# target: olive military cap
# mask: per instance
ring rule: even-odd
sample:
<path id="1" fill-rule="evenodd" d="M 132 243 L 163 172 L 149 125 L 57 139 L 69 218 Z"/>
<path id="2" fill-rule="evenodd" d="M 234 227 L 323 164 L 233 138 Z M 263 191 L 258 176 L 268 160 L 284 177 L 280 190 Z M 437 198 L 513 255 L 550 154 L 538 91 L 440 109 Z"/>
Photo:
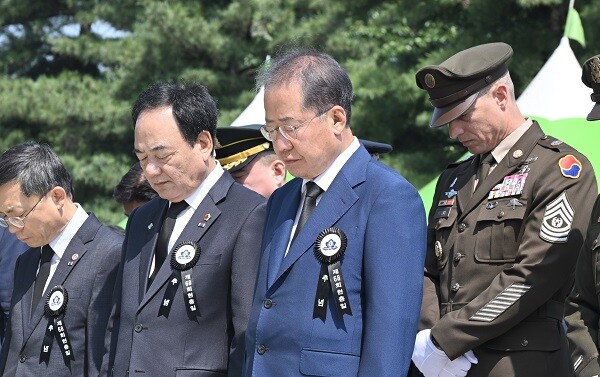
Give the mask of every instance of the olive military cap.
<path id="1" fill-rule="evenodd" d="M 506 64 L 514 52 L 507 43 L 498 42 L 475 46 L 457 53 L 438 65 L 427 66 L 419 70 L 416 74 L 416 79 L 418 87 L 428 92 L 430 101 L 434 107 L 434 111 L 430 123 L 431 128 L 439 127 L 449 123 L 464 114 L 474 103 L 480 90 L 502 77 L 509 70 Z"/>
<path id="2" fill-rule="evenodd" d="M 362 139 L 359 139 L 359 141 L 371 155 L 377 154 L 375 155 L 391 152 L 393 148 L 390 144 L 382 143 L 374 141 Z"/>
<path id="3" fill-rule="evenodd" d="M 256 124 L 237 127 L 221 127 L 217 128 L 216 138 L 217 140 L 215 150 L 217 159 L 223 167 L 225 169 L 232 173 L 241 169 L 247 165 L 257 157 L 262 152 L 272 149 L 270 142 L 263 137 L 260 131 L 261 125 Z"/>
<path id="4" fill-rule="evenodd" d="M 593 93 L 591 95 L 591 100 L 596 103 L 591 111 L 588 115 L 586 119 L 590 121 L 596 120 L 600 120 L 600 54 L 592 57 L 585 62 L 583 66 L 582 75 L 582 82 L 587 86 L 592 89 L 593 89 Z"/>

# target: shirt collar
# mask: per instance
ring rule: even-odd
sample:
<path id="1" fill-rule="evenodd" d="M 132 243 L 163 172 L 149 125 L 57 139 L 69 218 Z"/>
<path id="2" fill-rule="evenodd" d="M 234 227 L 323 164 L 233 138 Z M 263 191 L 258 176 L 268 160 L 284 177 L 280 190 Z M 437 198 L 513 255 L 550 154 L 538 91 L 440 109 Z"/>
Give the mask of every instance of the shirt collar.
<path id="1" fill-rule="evenodd" d="M 77 209 L 74 215 L 63 230 L 49 243 L 53 250 L 56 255 L 61 258 L 72 239 L 83 224 L 87 219 L 89 215 L 85 211 L 78 203 L 73 203 L 76 205 Z"/>
<path id="2" fill-rule="evenodd" d="M 195 211 L 211 189 L 224 173 L 224 170 L 218 161 L 216 161 L 216 166 L 209 174 L 200 184 L 194 192 L 188 197 L 185 200 L 188 204 Z"/>
<path id="3" fill-rule="evenodd" d="M 502 161 L 502 160 L 510 150 L 530 127 L 534 122 L 530 119 L 526 119 L 523 123 L 503 140 L 494 148 L 491 152 L 496 162 Z"/>
<path id="4" fill-rule="evenodd" d="M 345 164 L 355 152 L 359 149 L 360 143 L 356 137 L 353 137 L 353 141 L 333 162 L 325 171 L 314 179 L 313 180 L 323 191 L 327 191 L 330 186 L 335 178 L 341 170 Z M 302 191 L 304 194 L 306 182 L 311 180 L 303 179 Z"/>

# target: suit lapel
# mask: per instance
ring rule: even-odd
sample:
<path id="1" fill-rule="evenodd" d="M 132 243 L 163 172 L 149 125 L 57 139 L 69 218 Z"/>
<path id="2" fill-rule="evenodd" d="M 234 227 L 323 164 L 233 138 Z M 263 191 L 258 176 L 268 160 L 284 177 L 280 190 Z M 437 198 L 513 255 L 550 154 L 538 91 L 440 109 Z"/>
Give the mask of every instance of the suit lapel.
<path id="1" fill-rule="evenodd" d="M 73 237 L 69 243 L 58 264 L 56 269 L 49 282 L 42 298 L 39 302 L 38 308 L 32 308 L 34 311 L 26 331 L 24 339 L 24 345 L 44 315 L 45 297 L 51 288 L 57 285 L 63 285 L 68 277 L 79 261 L 83 258 L 87 251 L 86 244 L 92 240 L 97 232 L 101 225 L 94 215 L 90 214 L 87 219 Z"/>
<path id="2" fill-rule="evenodd" d="M 198 242 L 206 233 L 211 226 L 216 222 L 221 213 L 220 209 L 216 205 L 225 199 L 226 195 L 234 181 L 226 171 L 211 189 L 195 211 L 191 218 L 185 226 L 181 234 L 173 245 L 175 246 L 184 241 L 194 241 Z M 169 255 L 159 270 L 151 285 L 141 301 L 138 311 L 142 309 L 170 278 L 172 271 L 170 265 L 171 249 Z M 149 254 L 153 255 L 153 248 Z M 143 253 L 148 255 L 148 252 Z"/>
<path id="3" fill-rule="evenodd" d="M 294 241 L 290 246 L 288 253 L 283 260 L 276 276 L 275 282 L 305 253 L 311 248 L 315 240 L 320 232 L 334 225 L 354 204 L 358 200 L 358 196 L 353 189 L 366 179 L 366 166 L 370 160 L 370 156 L 362 146 L 350 158 L 335 178 L 329 188 L 322 196 L 316 208 Z M 288 234 L 286 239 L 290 239 Z"/>
<path id="4" fill-rule="evenodd" d="M 148 289 L 147 285 L 149 276 L 150 268 L 154 254 L 154 250 L 157 242 L 159 232 L 165 217 L 169 202 L 167 200 L 161 199 L 158 205 L 153 218 L 150 218 L 147 227 L 146 226 L 148 232 L 140 252 L 139 263 L 139 289 L 138 302 L 141 303 Z M 145 231 L 143 227 L 141 231 Z"/>
<path id="5" fill-rule="evenodd" d="M 504 177 L 514 172 L 519 165 L 528 158 L 531 152 L 539 140 L 544 134 L 538 124 L 534 123 L 517 142 L 510 149 L 506 156 L 498 163 L 496 167 L 474 193 L 461 215 L 461 219 L 474 209 L 478 207 L 493 188 L 497 184 L 502 181 Z M 517 150 L 520 150 L 519 157 L 514 157 Z"/>
<path id="6" fill-rule="evenodd" d="M 280 224 L 273 234 L 271 241 L 268 265 L 267 289 L 271 287 L 278 275 L 279 269 L 284 258 L 285 252 L 290 239 L 293 225 L 298 208 L 300 204 L 302 180 L 297 179 L 287 184 L 295 187 L 290 188 L 291 196 L 286 200 L 284 200 L 281 206 L 279 218 L 273 223 Z"/>

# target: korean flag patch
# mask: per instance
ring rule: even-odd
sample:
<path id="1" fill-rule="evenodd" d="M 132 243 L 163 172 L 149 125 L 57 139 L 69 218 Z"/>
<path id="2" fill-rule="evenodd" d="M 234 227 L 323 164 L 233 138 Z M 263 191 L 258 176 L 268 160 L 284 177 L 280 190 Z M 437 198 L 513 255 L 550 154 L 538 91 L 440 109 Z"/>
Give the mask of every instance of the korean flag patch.
<path id="1" fill-rule="evenodd" d="M 571 229 L 574 214 L 574 210 L 568 200 L 566 192 L 564 192 L 546 206 L 539 235 L 543 240 L 554 243 L 563 243 L 567 242 L 568 236 Z"/>

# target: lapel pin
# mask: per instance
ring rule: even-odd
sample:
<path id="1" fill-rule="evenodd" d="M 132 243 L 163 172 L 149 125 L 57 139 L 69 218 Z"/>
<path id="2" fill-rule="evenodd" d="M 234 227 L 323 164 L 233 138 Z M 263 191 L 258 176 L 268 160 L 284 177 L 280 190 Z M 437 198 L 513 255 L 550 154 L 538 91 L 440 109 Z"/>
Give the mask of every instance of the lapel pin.
<path id="1" fill-rule="evenodd" d="M 198 225 L 198 227 L 204 228 L 206 224 L 205 222 L 199 222 Z"/>
<path id="2" fill-rule="evenodd" d="M 150 223 L 148 226 L 148 230 L 149 230 L 153 227 L 153 223 Z"/>
<path id="3" fill-rule="evenodd" d="M 518 149 L 514 151 L 512 155 L 513 157 L 513 158 L 517 159 L 523 156 L 523 151 L 519 149 Z"/>
<path id="4" fill-rule="evenodd" d="M 210 213 L 206 213 L 204 216 L 203 220 L 206 222 L 210 220 L 211 216 L 211 214 Z"/>

